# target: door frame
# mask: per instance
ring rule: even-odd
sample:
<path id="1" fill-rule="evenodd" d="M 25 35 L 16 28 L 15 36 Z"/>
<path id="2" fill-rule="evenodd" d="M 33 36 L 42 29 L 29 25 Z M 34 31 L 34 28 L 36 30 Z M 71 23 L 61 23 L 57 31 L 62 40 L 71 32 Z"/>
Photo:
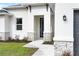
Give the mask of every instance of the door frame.
<path id="1" fill-rule="evenodd" d="M 40 35 L 40 18 L 44 18 L 44 15 L 34 15 L 34 40 L 40 39 L 41 38 Z M 38 22 L 38 23 L 37 24 L 37 22 Z M 43 32 L 44 32 L 44 31 L 43 30 Z"/>

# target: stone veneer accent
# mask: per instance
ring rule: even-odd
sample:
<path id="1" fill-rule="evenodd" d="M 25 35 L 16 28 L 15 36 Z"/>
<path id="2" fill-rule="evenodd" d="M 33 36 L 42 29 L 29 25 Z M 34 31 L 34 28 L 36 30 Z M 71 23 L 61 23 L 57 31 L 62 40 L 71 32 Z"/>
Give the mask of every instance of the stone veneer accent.
<path id="1" fill-rule="evenodd" d="M 10 32 L 0 32 L 0 40 L 7 40 L 8 38 L 9 36 L 10 38 Z"/>
<path id="2" fill-rule="evenodd" d="M 28 41 L 34 41 L 34 33 L 33 32 L 29 32 L 27 33 Z"/>
<path id="3" fill-rule="evenodd" d="M 73 42 L 71 41 L 55 41 L 54 44 L 54 55 L 57 56 L 62 56 L 63 52 L 66 51 L 70 51 L 72 56 L 73 54 Z"/>
<path id="4" fill-rule="evenodd" d="M 0 32 L 0 40 L 5 40 L 5 32 Z"/>
<path id="5" fill-rule="evenodd" d="M 43 41 L 44 40 L 45 41 L 49 41 L 53 40 L 52 37 L 51 33 L 44 33 Z M 34 41 L 35 39 L 35 33 L 33 32 L 28 32 L 28 36 L 26 37 L 28 37 L 28 41 Z"/>
<path id="6" fill-rule="evenodd" d="M 10 36 L 10 32 L 5 32 L 5 38 L 7 41 Z"/>
<path id="7" fill-rule="evenodd" d="M 53 39 L 52 34 L 53 33 L 44 33 L 44 41 L 49 41 L 53 40 L 52 37 Z"/>

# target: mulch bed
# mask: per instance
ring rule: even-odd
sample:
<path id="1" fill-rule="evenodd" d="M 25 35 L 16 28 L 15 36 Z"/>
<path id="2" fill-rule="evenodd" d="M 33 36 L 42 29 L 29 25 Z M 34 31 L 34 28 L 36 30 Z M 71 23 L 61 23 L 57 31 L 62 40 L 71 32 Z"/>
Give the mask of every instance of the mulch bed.
<path id="1" fill-rule="evenodd" d="M 46 41 L 42 43 L 45 44 L 49 44 L 53 45 L 55 43 L 52 41 Z"/>

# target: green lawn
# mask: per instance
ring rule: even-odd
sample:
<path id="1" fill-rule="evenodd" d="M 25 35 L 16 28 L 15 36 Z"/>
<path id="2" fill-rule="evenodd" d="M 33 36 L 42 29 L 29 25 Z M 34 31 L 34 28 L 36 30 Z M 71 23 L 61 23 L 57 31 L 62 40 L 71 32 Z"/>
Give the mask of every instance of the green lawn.
<path id="1" fill-rule="evenodd" d="M 0 56 L 30 56 L 35 52 L 37 51 L 37 48 L 31 48 L 21 47 L 24 45 L 28 43 L 23 43 L 11 42 L 0 42 Z"/>

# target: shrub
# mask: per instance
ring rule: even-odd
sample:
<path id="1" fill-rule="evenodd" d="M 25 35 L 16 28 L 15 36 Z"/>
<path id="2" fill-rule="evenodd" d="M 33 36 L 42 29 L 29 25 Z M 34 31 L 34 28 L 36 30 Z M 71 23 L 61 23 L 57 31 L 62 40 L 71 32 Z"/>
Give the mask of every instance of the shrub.
<path id="1" fill-rule="evenodd" d="M 4 42 L 4 40 L 0 40 L 0 42 Z"/>
<path id="2" fill-rule="evenodd" d="M 16 41 L 19 41 L 19 35 L 16 35 L 15 38 Z"/>
<path id="3" fill-rule="evenodd" d="M 64 51 L 63 54 L 63 56 L 71 56 L 71 52 L 69 51 Z"/>
<path id="4" fill-rule="evenodd" d="M 28 41 L 28 37 L 24 37 L 23 40 L 24 41 Z"/>
<path id="5" fill-rule="evenodd" d="M 54 42 L 52 41 L 44 41 L 43 44 L 54 44 Z"/>
<path id="6" fill-rule="evenodd" d="M 11 41 L 13 39 L 10 37 L 8 37 L 8 40 Z"/>
<path id="7" fill-rule="evenodd" d="M 16 34 L 15 39 L 13 39 L 10 37 L 9 36 L 7 40 L 0 40 L 0 42 L 30 42 L 32 41 L 28 41 L 28 37 L 25 37 L 21 40 L 20 41 L 18 34 L 17 36 Z"/>
<path id="8" fill-rule="evenodd" d="M 15 39 L 10 40 L 13 41 L 15 41 Z"/>
<path id="9" fill-rule="evenodd" d="M 0 38 L 1 39 L 2 39 L 1 35 Z"/>

